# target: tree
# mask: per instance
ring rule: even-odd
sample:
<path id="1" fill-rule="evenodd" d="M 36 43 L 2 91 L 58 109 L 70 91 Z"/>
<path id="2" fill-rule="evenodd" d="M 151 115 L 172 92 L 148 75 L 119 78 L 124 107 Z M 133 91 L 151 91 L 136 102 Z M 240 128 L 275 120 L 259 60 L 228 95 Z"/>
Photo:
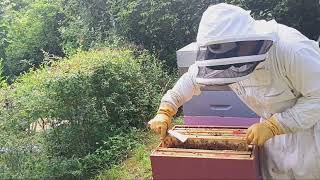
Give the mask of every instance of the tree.
<path id="1" fill-rule="evenodd" d="M 35 0 L 33 1 L 28 1 L 27 4 L 21 5 L 20 4 L 18 9 L 13 2 L 8 3 L 6 8 L 11 9 L 6 11 L 6 18 L 5 23 L 7 27 L 6 38 L 6 42 L 4 59 L 5 67 L 5 74 L 11 77 L 11 79 L 32 67 L 37 67 L 42 63 L 44 58 L 43 51 L 59 56 L 63 56 L 62 48 L 60 46 L 61 43 L 60 34 L 58 30 L 60 26 L 59 24 L 62 18 L 58 4 L 60 3 L 43 0 Z"/>
<path id="2" fill-rule="evenodd" d="M 4 22 L 4 14 L 5 14 L 4 10 L 5 10 L 4 6 L 4 2 L 2 2 L 4 1 L 0 2 L 0 59 L 4 59 L 5 57 L 5 50 L 7 42 L 6 34 L 7 30 L 7 28 Z"/>
<path id="3" fill-rule="evenodd" d="M 320 34 L 320 6 L 317 0 L 187 0 L 164 0 L 160 1 L 150 0 L 110 0 L 109 4 L 112 16 L 115 20 L 115 30 L 118 34 L 156 54 L 160 59 L 165 60 L 170 67 L 175 67 L 176 64 L 175 55 L 176 50 L 194 41 L 196 37 L 198 27 L 202 14 L 206 9 L 210 5 L 218 3 L 225 2 L 237 5 L 251 11 L 254 18 L 259 19 L 264 19 L 269 20 L 274 19 L 280 23 L 293 27 L 297 29 L 310 38 L 316 40 Z"/>
<path id="4" fill-rule="evenodd" d="M 264 19 L 269 20 L 274 19 L 278 22 L 289 26 L 297 29 L 305 35 L 313 40 L 317 40 L 320 34 L 320 4 L 318 0 L 244 0 L 231 0 L 230 3 L 238 5 L 244 8 L 252 11 L 252 15 L 257 19 Z"/>
<path id="5" fill-rule="evenodd" d="M 62 42 L 64 50 L 66 54 L 74 54 L 77 48 L 81 48 L 85 50 L 94 47 L 98 44 L 102 44 L 108 38 L 109 34 L 112 30 L 113 24 L 110 18 L 109 8 L 106 0 L 63 0 L 61 4 L 63 12 L 66 17 L 60 30 L 62 37 Z"/>

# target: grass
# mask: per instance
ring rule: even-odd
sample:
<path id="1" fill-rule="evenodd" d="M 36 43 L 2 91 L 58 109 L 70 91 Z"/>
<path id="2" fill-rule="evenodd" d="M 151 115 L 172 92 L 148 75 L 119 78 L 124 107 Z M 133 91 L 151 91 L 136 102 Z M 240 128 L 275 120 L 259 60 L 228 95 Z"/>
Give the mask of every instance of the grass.
<path id="1" fill-rule="evenodd" d="M 149 157 L 153 148 L 155 148 L 159 143 L 159 136 L 151 132 L 145 132 L 146 136 L 147 136 L 144 143 L 139 145 L 138 146 L 132 153 L 130 157 L 119 165 L 115 166 L 112 168 L 103 172 L 97 176 L 96 180 L 131 180 L 135 179 L 139 180 L 146 179 L 151 179 L 151 166 Z"/>
<path id="2" fill-rule="evenodd" d="M 160 143 L 159 136 L 152 132 L 148 131 L 149 132 L 143 132 L 145 139 L 141 140 L 141 144 L 140 144 L 133 150 L 128 159 L 127 159 L 120 164 L 109 169 L 101 172 L 96 178 L 96 180 L 148 180 L 152 179 L 152 172 L 150 159 L 149 157 L 153 149 Z M 180 118 L 175 119 L 175 124 L 182 124 L 182 119 Z"/>

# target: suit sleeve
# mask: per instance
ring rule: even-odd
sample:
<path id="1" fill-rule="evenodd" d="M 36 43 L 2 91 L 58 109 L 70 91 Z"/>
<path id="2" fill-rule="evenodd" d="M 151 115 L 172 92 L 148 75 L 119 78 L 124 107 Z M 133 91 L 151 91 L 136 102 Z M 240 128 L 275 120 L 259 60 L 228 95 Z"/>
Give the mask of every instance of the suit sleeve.
<path id="1" fill-rule="evenodd" d="M 320 50 L 315 48 L 307 47 L 301 49 L 290 55 L 289 60 L 284 60 L 285 74 L 294 87 L 301 95 L 297 100 L 296 104 L 292 107 L 281 113 L 276 114 L 278 121 L 283 125 L 286 132 L 295 132 L 313 127 L 320 119 Z"/>
<path id="2" fill-rule="evenodd" d="M 170 104 L 175 110 L 175 111 L 186 102 L 190 100 L 194 95 L 198 95 L 201 93 L 200 89 L 201 85 L 197 84 L 195 80 L 196 78 L 197 72 L 197 68 L 195 65 L 191 65 L 187 73 L 183 74 L 181 77 L 176 83 L 172 89 L 168 90 L 164 96 L 163 97 L 161 101 L 162 104 Z"/>

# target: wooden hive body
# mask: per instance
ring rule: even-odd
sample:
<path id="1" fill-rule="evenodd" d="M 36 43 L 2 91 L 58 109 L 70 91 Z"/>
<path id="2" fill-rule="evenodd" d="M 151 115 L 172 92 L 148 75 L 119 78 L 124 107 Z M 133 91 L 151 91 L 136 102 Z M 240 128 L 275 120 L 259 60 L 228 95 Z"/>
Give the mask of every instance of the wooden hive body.
<path id="1" fill-rule="evenodd" d="M 245 138 L 246 128 L 242 127 L 233 127 L 191 126 L 182 126 L 175 126 L 172 130 L 188 136 L 188 140 L 184 143 L 183 143 L 172 137 L 167 137 L 164 142 L 157 147 L 152 153 L 150 157 L 152 166 L 153 176 L 154 179 L 249 179 L 259 179 L 260 177 L 258 160 L 257 155 L 257 148 L 246 144 Z"/>

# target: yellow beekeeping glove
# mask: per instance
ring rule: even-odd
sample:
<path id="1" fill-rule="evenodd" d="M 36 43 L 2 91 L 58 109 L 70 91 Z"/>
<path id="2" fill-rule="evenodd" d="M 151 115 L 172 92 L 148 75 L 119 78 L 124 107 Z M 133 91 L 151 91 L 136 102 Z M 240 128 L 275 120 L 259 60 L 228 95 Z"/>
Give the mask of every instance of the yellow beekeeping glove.
<path id="1" fill-rule="evenodd" d="M 160 106 L 156 116 L 151 120 L 148 123 L 148 124 L 152 130 L 159 134 L 160 134 L 161 141 L 162 140 L 166 137 L 168 128 L 170 127 L 172 122 L 172 118 L 176 113 L 176 112 L 173 107 L 167 104 L 160 104 Z"/>
<path id="2" fill-rule="evenodd" d="M 273 116 L 267 120 L 264 121 L 259 123 L 256 123 L 249 127 L 247 133 L 247 143 L 250 144 L 252 144 L 251 143 L 256 145 L 261 146 L 269 139 L 277 135 L 284 134 L 284 131 L 280 124 L 276 118 L 276 117 Z"/>

